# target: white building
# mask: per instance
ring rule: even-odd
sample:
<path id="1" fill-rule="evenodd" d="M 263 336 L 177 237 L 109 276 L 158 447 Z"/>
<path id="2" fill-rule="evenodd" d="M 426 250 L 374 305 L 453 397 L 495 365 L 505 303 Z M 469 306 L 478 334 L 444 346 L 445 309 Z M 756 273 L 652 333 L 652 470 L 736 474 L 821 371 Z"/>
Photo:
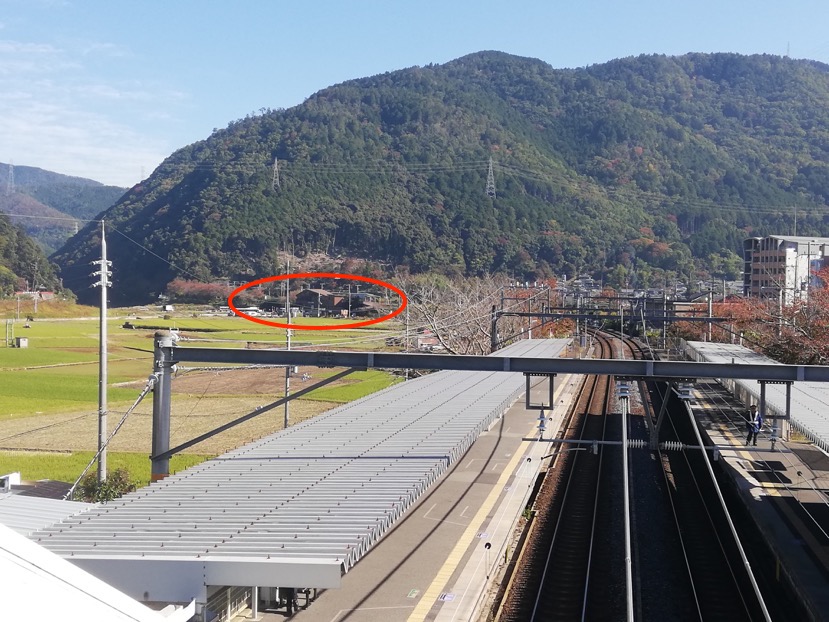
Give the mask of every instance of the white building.
<path id="1" fill-rule="evenodd" d="M 747 296 L 760 297 L 780 297 L 783 304 L 789 305 L 807 298 L 812 287 L 817 287 L 819 283 L 814 275 L 824 264 L 825 257 L 829 254 L 829 238 L 801 236 L 769 236 L 764 238 L 748 238 L 744 242 L 743 294 Z"/>

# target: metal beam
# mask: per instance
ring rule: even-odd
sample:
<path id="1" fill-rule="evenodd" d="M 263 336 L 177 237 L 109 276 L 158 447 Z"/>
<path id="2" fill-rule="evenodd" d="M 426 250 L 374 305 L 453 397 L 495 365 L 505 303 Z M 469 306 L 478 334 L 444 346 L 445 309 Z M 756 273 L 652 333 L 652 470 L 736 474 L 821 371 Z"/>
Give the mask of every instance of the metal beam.
<path id="1" fill-rule="evenodd" d="M 170 347 L 168 355 L 173 362 L 184 362 L 342 367 L 397 369 L 414 369 L 516 372 L 554 374 L 606 374 L 646 380 L 667 379 L 723 378 L 774 381 L 796 381 L 829 382 L 829 366 L 770 364 L 745 364 L 672 361 L 510 357 L 370 352 L 261 350 L 214 348 Z"/>
<path id="2" fill-rule="evenodd" d="M 525 395 L 525 408 L 528 410 L 552 410 L 554 407 L 555 380 L 556 374 L 541 374 L 525 373 L 526 380 Z M 546 378 L 548 382 L 547 403 L 533 403 L 531 396 L 531 382 L 534 377 Z"/>
<path id="3" fill-rule="evenodd" d="M 173 448 L 150 457 L 153 462 L 168 461 L 171 456 L 179 452 L 203 441 L 215 435 L 289 402 L 356 371 L 362 371 L 358 369 L 347 369 L 314 384 L 265 406 L 259 408 L 251 412 L 181 444 Z"/>
<path id="4" fill-rule="evenodd" d="M 566 445 L 585 446 L 596 448 L 603 446 L 624 446 L 629 450 L 640 450 L 681 451 L 692 450 L 712 452 L 716 455 L 726 451 L 740 451 L 744 448 L 740 444 L 734 445 L 695 445 L 674 441 L 666 441 L 658 443 L 657 447 L 650 447 L 645 441 L 638 439 L 629 439 L 625 441 L 614 441 L 575 439 L 564 439 L 560 438 L 540 439 L 536 437 L 524 437 L 523 441 L 544 442 L 556 445 Z M 758 447 L 758 449 L 752 449 L 752 453 L 795 453 L 791 450 L 777 451 Z M 542 458 L 549 457 L 556 454 L 550 454 Z"/>
<path id="5" fill-rule="evenodd" d="M 529 317 L 552 320 L 561 319 L 605 319 L 609 320 L 624 319 L 624 314 L 598 309 L 591 313 L 584 309 L 577 313 L 559 313 L 547 312 L 543 313 L 529 312 L 496 312 L 499 317 L 505 316 L 518 317 Z M 649 321 L 680 322 L 684 321 L 691 322 L 734 322 L 734 317 L 700 316 L 645 314 L 644 318 Z M 627 318 L 630 319 L 630 313 Z"/>

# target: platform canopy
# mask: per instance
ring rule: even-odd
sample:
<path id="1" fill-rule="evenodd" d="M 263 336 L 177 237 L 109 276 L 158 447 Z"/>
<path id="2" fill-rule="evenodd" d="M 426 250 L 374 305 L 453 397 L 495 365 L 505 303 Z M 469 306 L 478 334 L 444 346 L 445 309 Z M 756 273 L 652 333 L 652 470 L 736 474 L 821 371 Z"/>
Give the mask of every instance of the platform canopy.
<path id="1" fill-rule="evenodd" d="M 829 451 L 829 386 L 825 383 L 800 380 L 790 382 L 790 425 L 825 451 Z M 689 341 L 686 348 L 695 355 L 698 360 L 717 364 L 754 365 L 778 365 L 774 360 L 740 345 Z M 766 420 L 773 414 L 783 418 L 787 414 L 786 395 L 787 389 L 785 383 L 766 383 L 765 394 L 767 411 Z M 760 384 L 757 380 L 735 379 L 733 384 L 744 389 L 741 393 L 752 396 L 754 403 L 759 402 Z"/>
<path id="2" fill-rule="evenodd" d="M 32 534 L 34 540 L 140 599 L 180 603 L 201 596 L 206 585 L 338 588 L 342 576 L 467 449 L 524 392 L 525 376 L 491 371 L 443 371 L 405 382 L 335 409 L 148 486 L 122 498 Z M 566 340 L 524 340 L 498 353 L 512 357 L 556 357 L 568 347 Z"/>

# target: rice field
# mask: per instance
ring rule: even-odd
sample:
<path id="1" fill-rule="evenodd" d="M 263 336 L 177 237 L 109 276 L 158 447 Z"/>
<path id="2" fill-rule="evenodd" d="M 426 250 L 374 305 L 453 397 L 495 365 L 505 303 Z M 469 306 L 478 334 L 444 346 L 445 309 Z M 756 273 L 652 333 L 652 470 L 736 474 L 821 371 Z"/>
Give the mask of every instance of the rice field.
<path id="1" fill-rule="evenodd" d="M 82 452 L 51 453 L 41 452 L 0 452 L 0 474 L 20 471 L 22 480 L 31 481 L 46 479 L 68 482 L 74 482 L 93 458 L 94 452 Z M 150 463 L 145 454 L 120 452 L 109 452 L 107 456 L 107 470 L 111 472 L 123 467 L 130 472 L 133 481 L 140 485 L 147 485 L 150 480 Z M 171 474 L 195 465 L 213 456 L 197 454 L 180 454 L 171 459 Z M 90 470 L 94 472 L 95 465 Z"/>
<path id="2" fill-rule="evenodd" d="M 23 471 L 23 478 L 73 481 L 89 460 L 97 445 L 99 323 L 87 307 L 81 312 L 65 311 L 72 319 L 48 317 L 48 303 L 41 303 L 34 321 L 17 320 L 14 313 L 0 304 L 0 323 L 5 324 L 6 339 L 0 345 L 0 472 Z M 111 431 L 137 398 L 152 370 L 153 334 L 161 328 L 176 329 L 181 337 L 180 346 L 252 348 L 284 347 L 286 338 L 282 329 L 255 324 L 241 318 L 204 314 L 196 308 L 170 316 L 146 308 L 111 309 L 108 330 L 108 427 Z M 285 372 L 281 369 L 245 371 L 192 371 L 178 374 L 173 383 L 172 443 L 180 442 L 243 415 L 261 405 L 283 397 Z M 291 403 L 292 423 L 391 385 L 396 377 L 380 370 L 355 373 Z M 129 418 L 110 444 L 109 470 L 116 469 L 122 460 L 137 481 L 149 479 L 149 448 L 151 440 L 151 400 L 148 396 Z M 343 323 L 342 331 L 293 331 L 292 348 L 375 350 L 385 348 L 385 338 L 400 329 L 383 325 L 348 330 L 347 320 L 335 320 Z M 282 428 L 282 414 L 261 416 L 196 446 L 176 460 L 202 460 Z M 309 380 L 292 379 L 293 390 L 337 372 L 331 369 L 302 368 Z M 29 347 L 10 347 L 9 336 L 27 338 Z M 297 318 L 297 325 L 325 323 L 331 319 Z"/>

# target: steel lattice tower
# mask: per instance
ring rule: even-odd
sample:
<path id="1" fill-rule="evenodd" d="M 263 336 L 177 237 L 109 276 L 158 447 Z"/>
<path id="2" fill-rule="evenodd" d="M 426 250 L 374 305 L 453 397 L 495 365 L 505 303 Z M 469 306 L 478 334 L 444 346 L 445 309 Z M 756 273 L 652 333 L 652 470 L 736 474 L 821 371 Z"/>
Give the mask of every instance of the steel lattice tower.
<path id="1" fill-rule="evenodd" d="M 487 178 L 486 189 L 486 193 L 488 197 L 496 198 L 496 192 L 494 179 L 493 162 L 492 158 L 490 156 L 489 161 Z"/>
<path id="2" fill-rule="evenodd" d="M 280 189 L 280 182 L 278 164 L 278 160 L 275 156 L 273 166 L 272 190 Z"/>
<path id="3" fill-rule="evenodd" d="M 9 163 L 8 168 L 8 176 L 6 190 L 6 194 L 10 195 L 14 194 L 15 190 L 14 173 L 14 167 L 13 163 Z"/>

